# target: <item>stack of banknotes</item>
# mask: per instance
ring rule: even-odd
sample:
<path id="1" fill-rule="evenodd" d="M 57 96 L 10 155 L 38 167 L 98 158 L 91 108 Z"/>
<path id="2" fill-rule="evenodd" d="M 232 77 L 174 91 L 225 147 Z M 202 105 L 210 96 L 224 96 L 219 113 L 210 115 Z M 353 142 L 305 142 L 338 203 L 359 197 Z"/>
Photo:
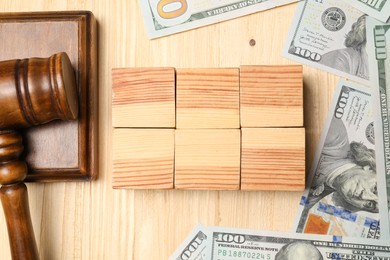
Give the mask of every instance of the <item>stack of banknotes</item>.
<path id="1" fill-rule="evenodd" d="M 195 229 L 171 257 L 171 259 L 361 259 L 390 259 L 390 124 L 389 120 L 390 102 L 390 0 L 305 0 L 298 3 L 296 14 L 291 26 L 282 55 L 288 59 L 332 73 L 347 79 L 340 81 L 335 91 L 334 96 L 309 175 L 308 184 L 300 202 L 298 214 L 293 229 L 293 233 L 287 234 L 215 227 L 205 228 L 199 225 Z M 155 38 L 290 3 L 297 0 L 247 0 L 205 1 L 183 0 L 167 1 L 157 0 L 139 1 L 151 39 Z"/>
<path id="2" fill-rule="evenodd" d="M 390 21 L 386 22 L 390 16 L 390 1 L 382 0 L 307 0 L 299 3 L 282 55 L 287 58 L 346 78 L 356 82 L 341 81 L 335 92 L 334 97 L 309 176 L 309 186 L 302 198 L 299 208 L 299 214 L 293 229 L 296 232 L 379 239 L 389 239 L 390 235 L 390 137 L 388 120 L 390 99 L 390 50 Z"/>

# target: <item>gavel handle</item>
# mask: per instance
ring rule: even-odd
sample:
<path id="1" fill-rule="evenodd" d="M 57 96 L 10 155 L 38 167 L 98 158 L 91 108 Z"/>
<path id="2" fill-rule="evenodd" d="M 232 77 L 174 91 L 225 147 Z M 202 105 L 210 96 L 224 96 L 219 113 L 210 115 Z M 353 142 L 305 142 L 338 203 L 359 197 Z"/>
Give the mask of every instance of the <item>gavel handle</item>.
<path id="1" fill-rule="evenodd" d="M 23 151 L 22 135 L 9 129 L 19 129 L 44 124 L 56 119 L 67 120 L 76 119 L 79 111 L 77 82 L 71 61 L 65 52 L 55 54 L 48 58 L 35 58 L 0 61 L 0 172 L 0 195 L 6 218 L 11 248 L 12 259 L 38 259 L 38 252 L 35 240 L 28 206 L 27 189 L 23 182 L 27 175 L 27 167 L 25 162 L 19 159 Z"/>
<path id="2" fill-rule="evenodd" d="M 27 188 L 24 183 L 20 182 L 20 183 L 9 185 L 3 185 L 0 189 L 0 196 L 6 219 L 9 238 L 10 242 L 11 254 L 13 259 L 29 259 L 34 260 L 39 258 L 38 252 L 34 235 L 29 209 Z"/>
<path id="3" fill-rule="evenodd" d="M 28 200 L 27 188 L 23 181 L 27 174 L 27 167 L 24 161 L 18 159 L 23 150 L 22 138 L 20 134 L 14 131 L 0 131 L 0 183 L 2 186 L 0 189 L 0 197 L 5 215 L 6 219 L 10 243 L 12 258 L 16 260 L 38 260 L 39 256 L 34 235 L 29 209 Z"/>

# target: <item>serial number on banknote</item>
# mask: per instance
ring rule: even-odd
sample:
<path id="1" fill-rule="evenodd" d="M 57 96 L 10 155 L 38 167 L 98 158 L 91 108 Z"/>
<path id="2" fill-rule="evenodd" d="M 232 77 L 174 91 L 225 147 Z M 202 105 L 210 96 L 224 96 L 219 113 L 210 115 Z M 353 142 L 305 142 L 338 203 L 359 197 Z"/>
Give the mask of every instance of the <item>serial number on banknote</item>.
<path id="1" fill-rule="evenodd" d="M 217 253 L 217 256 L 232 257 L 236 258 L 237 257 L 247 259 L 254 259 L 269 260 L 271 259 L 271 255 L 270 254 L 266 254 L 249 252 L 241 251 L 226 249 L 219 249 Z"/>

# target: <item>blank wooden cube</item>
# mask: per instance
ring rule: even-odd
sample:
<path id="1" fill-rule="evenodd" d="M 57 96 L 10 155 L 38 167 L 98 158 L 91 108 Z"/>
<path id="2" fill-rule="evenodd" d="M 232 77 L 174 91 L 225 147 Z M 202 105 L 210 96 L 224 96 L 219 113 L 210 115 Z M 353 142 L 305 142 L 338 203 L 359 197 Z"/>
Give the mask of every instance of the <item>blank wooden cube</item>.
<path id="1" fill-rule="evenodd" d="M 175 72 L 174 68 L 120 68 L 112 70 L 112 89 L 113 93 L 112 102 L 112 123 L 114 127 L 156 127 L 175 128 Z"/>
<path id="2" fill-rule="evenodd" d="M 112 187 L 117 188 L 146 189 L 169 189 L 173 188 L 174 154 L 174 129 L 114 129 L 113 134 L 113 146 Z"/>
<path id="3" fill-rule="evenodd" d="M 240 111 L 241 127 L 303 127 L 303 89 L 302 66 L 298 65 L 291 65 L 287 66 L 240 66 Z"/>
<path id="4" fill-rule="evenodd" d="M 177 69 L 176 103 L 177 117 L 177 128 L 239 128 L 239 72 L 238 68 L 212 68 L 208 69 Z"/>
<path id="5" fill-rule="evenodd" d="M 242 128 L 241 167 L 241 190 L 273 190 L 302 191 L 305 187 L 305 132 L 304 128 Z"/>
<path id="6" fill-rule="evenodd" d="M 240 129 L 195 129 L 193 130 L 185 129 L 176 130 L 175 137 L 175 189 L 201 189 L 224 190 L 235 190 L 239 189 L 240 175 Z"/>

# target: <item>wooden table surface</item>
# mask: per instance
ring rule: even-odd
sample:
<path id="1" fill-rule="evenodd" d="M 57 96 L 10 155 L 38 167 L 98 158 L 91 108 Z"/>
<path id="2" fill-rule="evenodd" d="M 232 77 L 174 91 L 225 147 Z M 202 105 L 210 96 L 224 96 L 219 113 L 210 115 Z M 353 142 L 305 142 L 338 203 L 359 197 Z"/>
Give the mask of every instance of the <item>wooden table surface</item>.
<path id="1" fill-rule="evenodd" d="M 302 192 L 254 192 L 232 191 L 151 191 L 115 190 L 111 188 L 111 69 L 118 67 L 141 67 L 170 66 L 178 68 L 223 67 L 237 67 L 241 65 L 294 64 L 280 55 L 297 5 L 293 4 L 154 40 L 147 39 L 138 0 L 90 0 L 1 0 L 0 12 L 76 10 L 91 10 L 99 22 L 99 109 L 100 171 L 98 180 L 91 182 L 39 184 L 32 183 L 28 184 L 30 207 L 35 234 L 41 259 L 58 259 L 166 259 L 197 224 L 279 231 L 290 231 L 295 217 Z M 307 165 L 309 169 L 314 154 L 338 77 L 304 65 L 304 88 Z M 11 259 L 4 215 L 1 209 L 0 214 L 0 259 Z M 257 42 L 253 47 L 249 43 L 251 38 Z"/>

